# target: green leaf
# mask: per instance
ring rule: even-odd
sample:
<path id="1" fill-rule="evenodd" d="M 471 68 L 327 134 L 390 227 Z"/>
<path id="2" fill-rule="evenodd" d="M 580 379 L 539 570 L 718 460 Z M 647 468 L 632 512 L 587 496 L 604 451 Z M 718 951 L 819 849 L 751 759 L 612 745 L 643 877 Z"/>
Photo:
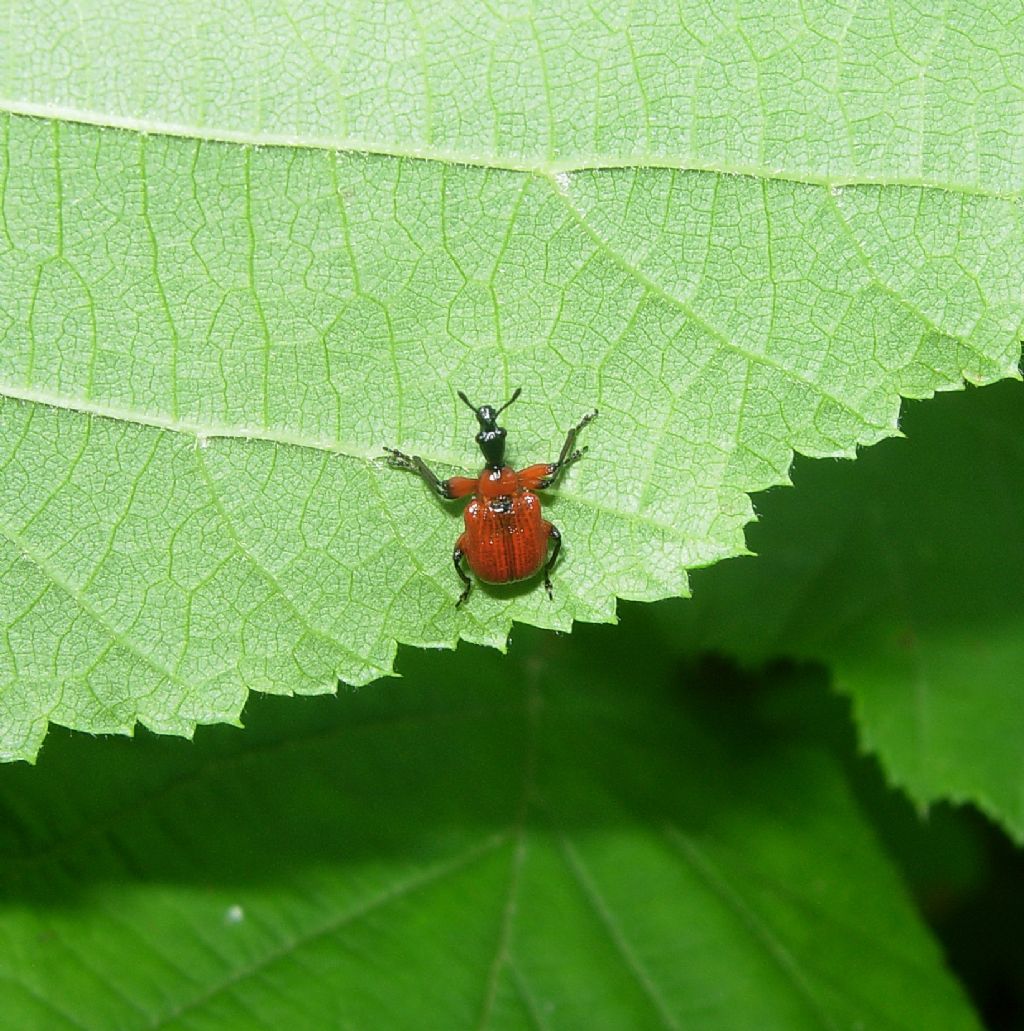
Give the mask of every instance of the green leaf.
<path id="1" fill-rule="evenodd" d="M 752 22 L 702 9 L 512 11 L 498 26 L 480 5 L 440 5 L 419 25 L 406 8 L 312 4 L 250 15 L 249 8 L 186 4 L 155 20 L 124 3 L 57 13 L 30 6 L 0 27 L 4 106 L 0 126 L 0 756 L 33 757 L 50 721 L 86 730 L 191 733 L 196 723 L 236 719 L 248 690 L 311 693 L 388 673 L 398 642 L 451 647 L 459 638 L 502 647 L 513 619 L 559 629 L 614 617 L 616 597 L 648 600 L 687 592 L 686 570 L 743 552 L 750 493 L 785 480 L 792 453 L 846 455 L 895 431 L 899 398 L 1015 374 L 1020 349 L 1023 149 L 1013 11 L 963 10 L 931 19 L 900 3 L 885 17 L 792 2 L 766 5 Z M 411 478 L 375 462 L 385 444 L 420 453 L 445 472 L 475 467 L 471 420 L 454 390 L 492 401 L 526 387 L 510 417 L 513 462 L 551 460 L 567 427 L 596 404 L 602 415 L 585 433 L 590 454 L 568 474 L 550 511 L 566 542 L 553 606 L 539 590 L 479 590 L 461 611 L 450 556 L 460 523 Z"/>
<path id="2" fill-rule="evenodd" d="M 1017 194 L 1024 183 L 1023 14 L 1014 0 L 967 0 L 930 9 L 901 0 L 879 7 L 848 0 L 765 0 L 729 6 L 686 0 L 672 5 L 575 0 L 543 5 L 445 0 L 425 8 L 392 2 L 369 6 L 345 0 L 297 0 L 286 5 L 183 0 L 162 10 L 158 20 L 129 0 L 86 0 L 57 8 L 43 0 L 20 0 L 17 15 L 0 24 L 0 90 L 10 111 L 203 138 L 387 153 L 546 171 L 618 165 L 693 168 L 835 184 L 849 179 Z"/>
<path id="3" fill-rule="evenodd" d="M 820 659 L 833 669 L 837 687 L 852 696 L 864 746 L 878 753 L 892 782 L 906 789 L 922 806 L 942 798 L 976 803 L 1020 841 L 1024 840 L 1024 761 L 1019 744 L 1024 737 L 1024 539 L 1024 500 L 1018 486 L 1024 477 L 1024 414 L 1020 384 L 1008 384 L 982 392 L 972 391 L 908 410 L 903 425 L 907 440 L 887 443 L 852 466 L 797 465 L 797 490 L 774 493 L 761 500 L 760 520 L 749 534 L 758 559 L 728 564 L 700 577 L 692 605 L 673 610 L 674 630 L 693 645 L 720 648 L 755 664 L 780 654 Z"/>
<path id="4" fill-rule="evenodd" d="M 615 632 L 590 629 L 566 642 L 523 631 L 513 659 L 463 648 L 455 657 L 410 655 L 403 683 L 335 700 L 259 701 L 245 736 L 223 727 L 201 733 L 195 745 L 144 737 L 135 743 L 56 738 L 35 771 L 13 765 L 0 770 L 0 849 L 6 905 L 0 914 L 0 965 L 7 1021 L 20 1028 L 430 1027 L 661 1028 L 976 1028 L 976 1023 L 854 801 L 835 755 L 820 743 L 824 726 L 786 717 L 823 686 L 783 675 L 748 691 L 674 674 L 672 647 L 641 625 Z"/>

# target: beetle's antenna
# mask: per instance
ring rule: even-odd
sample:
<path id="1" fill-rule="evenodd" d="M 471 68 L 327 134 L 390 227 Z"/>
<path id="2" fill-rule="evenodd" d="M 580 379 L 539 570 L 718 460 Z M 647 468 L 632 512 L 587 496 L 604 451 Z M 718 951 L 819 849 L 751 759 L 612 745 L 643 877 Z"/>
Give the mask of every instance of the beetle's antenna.
<path id="1" fill-rule="evenodd" d="M 518 387 L 507 401 L 499 408 L 495 414 L 496 417 L 518 399 L 522 391 L 522 387 Z"/>
<path id="2" fill-rule="evenodd" d="M 478 408 L 471 403 L 466 395 L 462 390 L 458 390 L 457 393 L 460 398 L 475 414 Z"/>

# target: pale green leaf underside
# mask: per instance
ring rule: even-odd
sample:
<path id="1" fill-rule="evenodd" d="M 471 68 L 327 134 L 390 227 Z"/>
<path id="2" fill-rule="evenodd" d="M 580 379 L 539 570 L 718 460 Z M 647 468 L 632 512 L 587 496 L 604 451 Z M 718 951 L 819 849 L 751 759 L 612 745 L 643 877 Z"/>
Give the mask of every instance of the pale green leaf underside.
<path id="1" fill-rule="evenodd" d="M 247 689 L 314 692 L 388 672 L 397 642 L 450 646 L 460 637 L 500 646 L 514 618 L 553 627 L 613 618 L 615 597 L 649 599 L 686 592 L 685 569 L 741 552 L 750 492 L 784 480 L 792 451 L 841 455 L 894 431 L 899 398 L 1014 374 L 1021 318 L 1021 54 L 1010 13 L 967 6 L 931 18 L 898 4 L 882 19 L 868 12 L 778 3 L 754 23 L 692 7 L 594 11 L 559 5 L 558 14 L 443 5 L 419 24 L 406 6 L 170 7 L 156 20 L 147 6 L 79 4 L 66 14 L 24 5 L 0 26 L 2 107 L 60 118 L 1 117 L 0 147 L 0 613 L 0 755 L 32 756 L 50 719 L 97 732 L 145 725 L 187 734 L 196 722 L 236 718 Z M 571 471 L 550 510 L 567 541 L 553 606 L 541 592 L 480 592 L 458 613 L 450 553 L 459 525 L 411 478 L 373 464 L 385 443 L 417 451 L 446 470 L 475 467 L 470 420 L 453 391 L 495 401 L 522 383 L 510 457 L 519 464 L 554 457 L 565 428 L 596 404 L 603 414 L 587 431 L 588 458 Z M 156 137 L 73 123 L 66 117 L 191 135 Z M 310 148 L 253 148 L 209 140 L 294 140 Z"/>
<path id="2" fill-rule="evenodd" d="M 513 617 L 549 626 L 612 618 L 615 596 L 648 599 L 686 591 L 685 569 L 740 552 L 751 492 L 784 479 L 792 450 L 841 455 L 894 431 L 899 397 L 1013 374 L 1018 359 L 1020 212 L 1012 200 L 911 187 L 829 187 L 664 169 L 587 171 L 550 177 L 413 160 L 236 146 L 133 134 L 11 116 L 2 123 L 0 270 L 0 528 L 6 632 L 1 661 L 4 754 L 32 755 L 49 719 L 94 731 L 127 730 L 135 723 L 186 734 L 196 721 L 236 718 L 247 689 L 312 692 L 369 680 L 389 670 L 396 642 L 451 645 L 460 637 L 501 645 Z M 460 612 L 449 558 L 458 527 L 415 480 L 373 463 L 385 443 L 416 451 L 445 467 L 474 467 L 470 420 L 453 389 L 496 400 L 521 383 L 527 391 L 515 414 L 512 460 L 522 464 L 555 455 L 564 428 L 595 404 L 602 416 L 586 433 L 591 454 L 567 478 L 551 511 L 567 542 L 554 605 L 540 592 L 478 595 Z"/>
<path id="3" fill-rule="evenodd" d="M 1024 14 L 1016 0 L 958 0 L 953 4 L 861 3 L 856 0 L 783 0 L 735 4 L 561 0 L 554 4 L 449 1 L 430 4 L 310 0 L 281 3 L 191 0 L 162 5 L 156 18 L 149 0 L 80 0 L 72 5 L 20 0 L 0 24 L 0 106 L 9 110 L 202 137 L 374 151 L 546 170 L 614 165 L 703 168 L 818 181 L 863 180 L 925 184 L 1009 194 L 1024 186 Z"/>
<path id="4" fill-rule="evenodd" d="M 193 747 L 169 741 L 54 741 L 37 770 L 0 770 L 0 849 L 6 905 L 0 911 L 0 970 L 7 1027 L 62 1030 L 279 1028 L 496 1029 L 786 1029 L 974 1029 L 977 1023 L 869 828 L 834 756 L 759 708 L 755 691 L 743 695 L 744 720 L 711 684 L 676 682 L 632 650 L 648 644 L 626 635 L 588 634 L 568 646 L 532 635 L 517 652 L 526 663 L 472 652 L 450 657 L 409 655 L 409 680 L 335 702 L 254 704 L 247 733 L 205 732 Z M 760 697 L 791 698 L 792 683 L 774 681 Z M 646 654 L 671 664 L 672 646 L 663 641 Z"/>

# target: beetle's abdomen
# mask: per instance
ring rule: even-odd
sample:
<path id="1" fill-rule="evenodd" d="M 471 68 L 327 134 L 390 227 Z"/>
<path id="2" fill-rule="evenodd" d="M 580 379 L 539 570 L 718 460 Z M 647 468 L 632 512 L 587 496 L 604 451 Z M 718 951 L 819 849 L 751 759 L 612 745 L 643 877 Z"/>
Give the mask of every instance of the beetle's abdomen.
<path id="1" fill-rule="evenodd" d="M 539 497 L 529 491 L 485 500 L 474 498 L 464 511 L 466 532 L 463 546 L 469 566 L 481 580 L 492 583 L 506 583 L 528 578 L 535 574 L 545 562 L 548 546 L 548 536 L 542 517 Z"/>

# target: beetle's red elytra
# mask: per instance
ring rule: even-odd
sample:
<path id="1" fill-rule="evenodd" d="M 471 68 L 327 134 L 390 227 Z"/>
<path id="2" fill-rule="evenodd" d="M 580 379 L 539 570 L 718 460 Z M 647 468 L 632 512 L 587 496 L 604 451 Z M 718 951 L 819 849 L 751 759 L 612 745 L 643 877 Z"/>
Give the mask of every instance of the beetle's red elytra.
<path id="1" fill-rule="evenodd" d="M 545 588 L 550 599 L 553 595 L 550 574 L 560 551 L 561 536 L 557 528 L 542 516 L 541 500 L 536 492 L 552 486 L 564 469 L 583 456 L 587 448 L 575 449 L 576 435 L 599 414 L 596 409 L 585 416 L 568 433 L 558 458 L 554 463 L 535 464 L 518 471 L 504 464 L 506 432 L 495 420 L 521 395 L 521 387 L 500 408 L 473 405 L 461 390 L 457 395 L 475 413 L 480 429 L 475 438 L 485 458 L 485 466 L 478 477 L 454 477 L 441 481 L 419 456 L 411 456 L 387 447 L 389 466 L 417 473 L 437 495 L 446 500 L 473 497 L 463 512 L 465 528 L 453 550 L 454 567 L 464 586 L 456 605 L 461 606 L 468 599 L 473 582 L 462 567 L 463 558 L 479 580 L 497 585 L 529 579 L 543 568 Z"/>

